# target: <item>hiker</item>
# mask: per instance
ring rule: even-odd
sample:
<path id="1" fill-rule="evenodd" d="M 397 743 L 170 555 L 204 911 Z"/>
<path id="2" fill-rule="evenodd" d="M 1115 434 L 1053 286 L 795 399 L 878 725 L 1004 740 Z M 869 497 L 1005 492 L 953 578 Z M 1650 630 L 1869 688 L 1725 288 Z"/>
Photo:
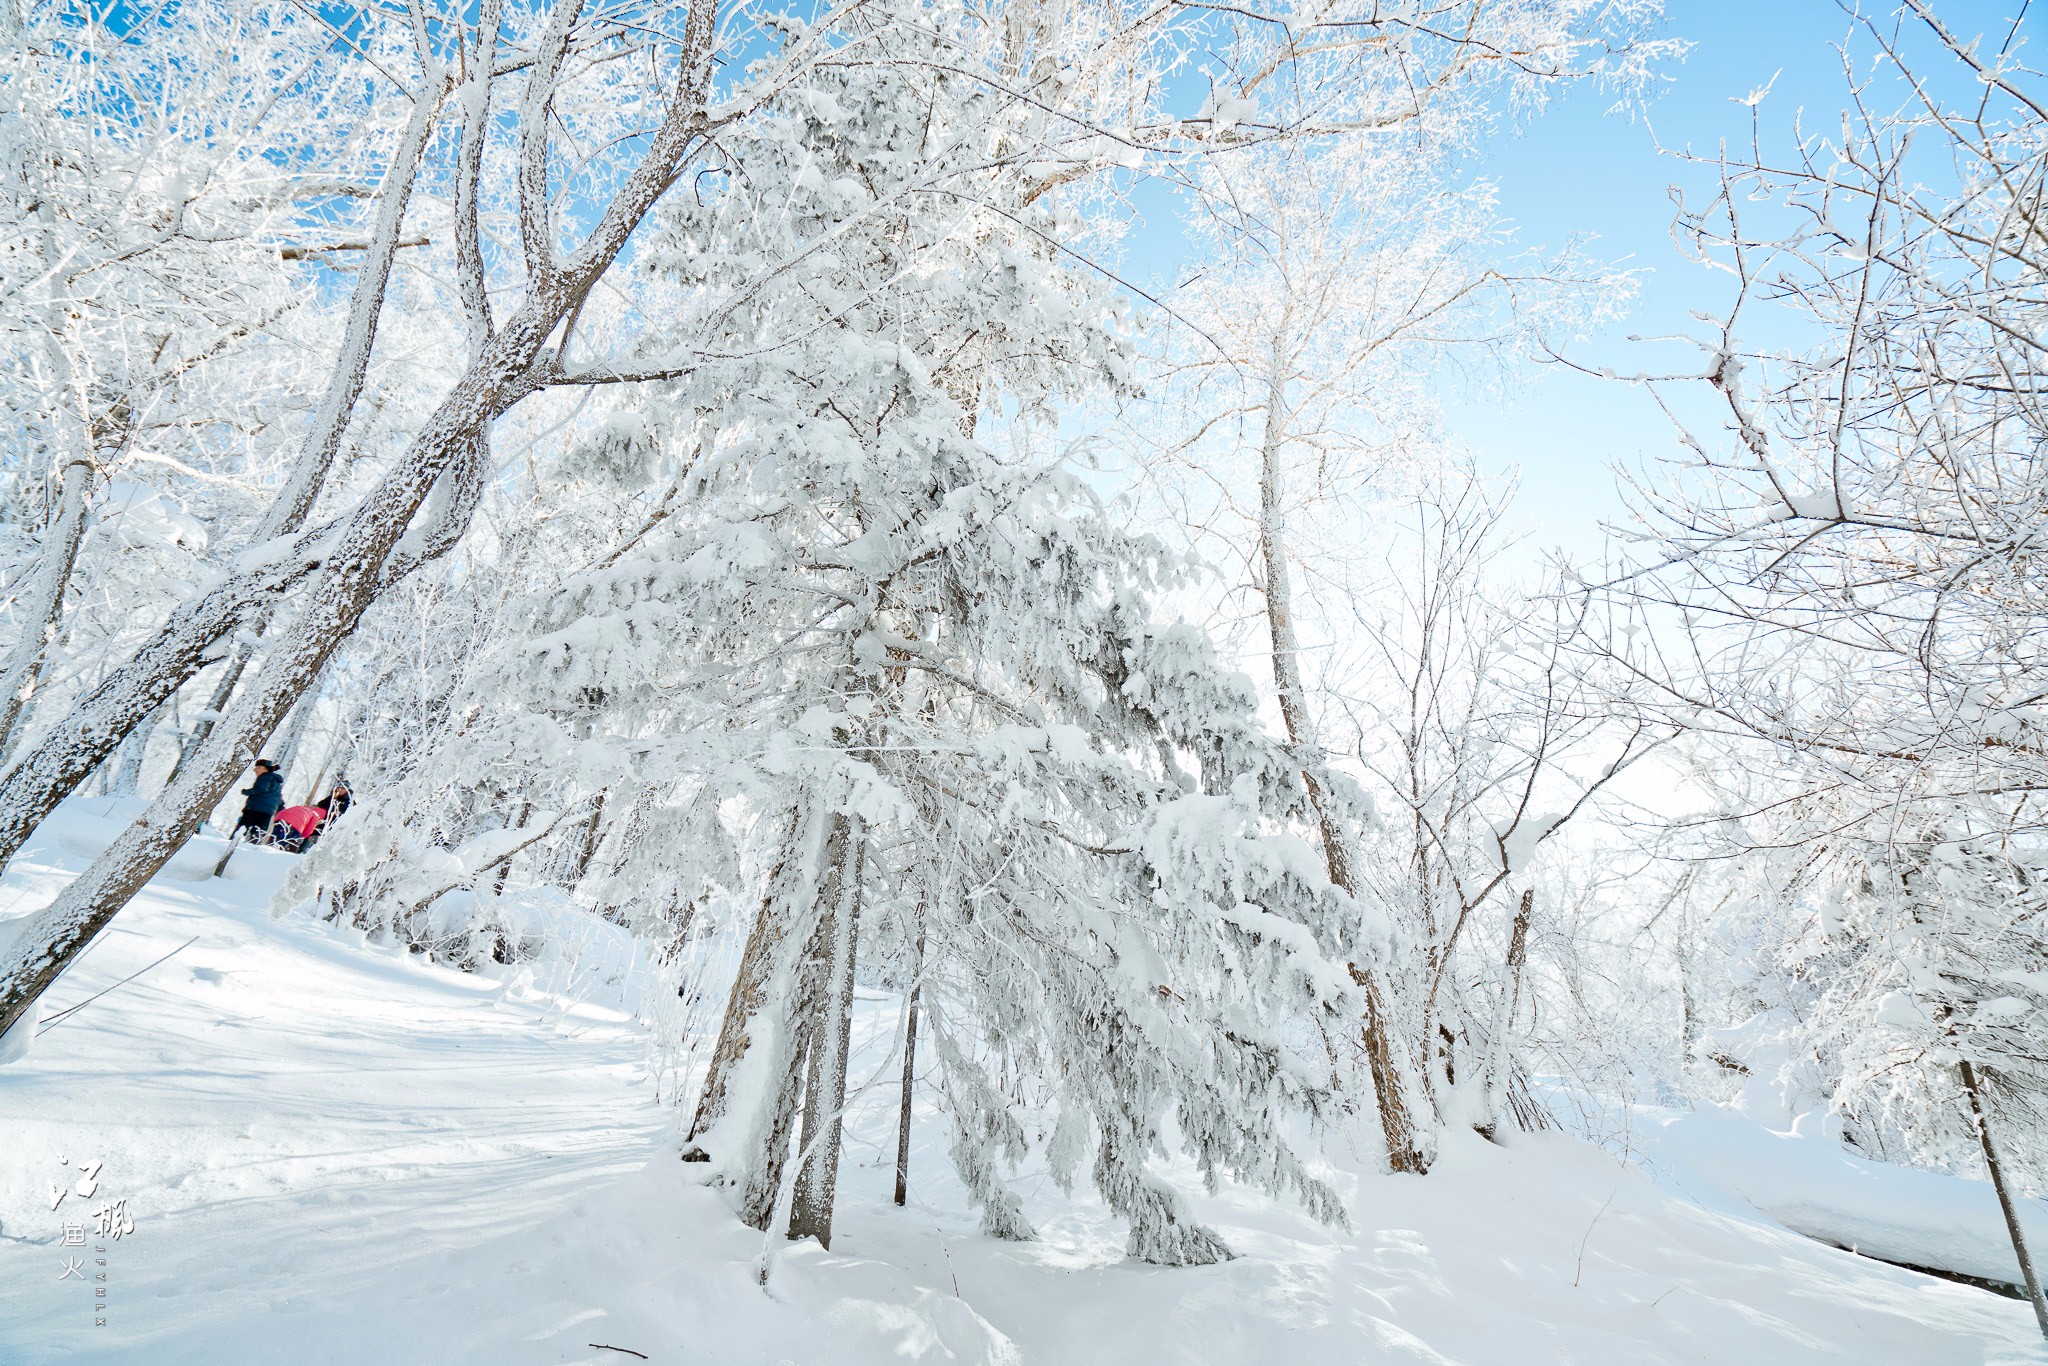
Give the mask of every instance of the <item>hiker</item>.
<path id="1" fill-rule="evenodd" d="M 326 817 L 324 809 L 308 805 L 299 805 L 285 808 L 277 813 L 271 832 L 274 842 L 287 852 L 301 853 L 313 843 Z"/>
<path id="2" fill-rule="evenodd" d="M 320 804 L 324 811 L 326 821 L 332 821 L 346 812 L 352 803 L 350 791 L 344 782 L 337 781 L 325 802 Z"/>
<path id="3" fill-rule="evenodd" d="M 246 801 L 235 831 L 239 838 L 244 830 L 252 832 L 245 837 L 252 842 L 260 842 L 269 837 L 276 814 L 284 806 L 283 779 L 279 766 L 266 759 L 258 759 L 255 764 L 257 776 L 251 787 L 243 790 Z"/>
<path id="4" fill-rule="evenodd" d="M 290 807 L 278 812 L 272 833 L 278 844 L 290 852 L 299 853 L 308 850 L 318 841 L 330 822 L 348 809 L 352 801 L 350 792 L 345 783 L 337 781 L 326 800 L 318 804 Z"/>

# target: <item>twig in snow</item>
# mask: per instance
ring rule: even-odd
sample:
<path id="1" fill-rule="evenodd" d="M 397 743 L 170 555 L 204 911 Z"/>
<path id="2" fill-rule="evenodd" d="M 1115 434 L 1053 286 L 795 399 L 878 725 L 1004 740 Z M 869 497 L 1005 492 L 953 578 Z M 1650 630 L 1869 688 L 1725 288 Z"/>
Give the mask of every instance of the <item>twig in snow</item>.
<path id="1" fill-rule="evenodd" d="M 37 1031 L 38 1036 L 54 1027 L 68 1017 L 92 1002 L 135 979 L 176 954 L 198 939 L 194 936 L 153 962 L 97 993 L 57 1013 L 42 1021 Z"/>
<path id="2" fill-rule="evenodd" d="M 609 1350 L 635 1356 L 643 1360 L 651 1359 L 646 1354 L 630 1349 L 613 1346 L 607 1344 L 589 1343 L 589 1347 L 601 1350 Z"/>
<path id="3" fill-rule="evenodd" d="M 925 1214 L 932 1225 L 935 1235 L 947 1264 L 952 1284 L 953 1294 L 956 1299 L 961 1298 L 956 1268 L 951 1257 L 949 1248 L 932 1211 L 921 1201 L 917 1201 L 917 1207 Z"/>
<path id="4" fill-rule="evenodd" d="M 1618 1192 L 1618 1187 L 1615 1192 L 1611 1192 L 1589 1224 L 1578 1250 L 1573 1286 L 1578 1289 L 1583 1269 L 1583 1257 L 1593 1229 L 1609 1207 Z"/>

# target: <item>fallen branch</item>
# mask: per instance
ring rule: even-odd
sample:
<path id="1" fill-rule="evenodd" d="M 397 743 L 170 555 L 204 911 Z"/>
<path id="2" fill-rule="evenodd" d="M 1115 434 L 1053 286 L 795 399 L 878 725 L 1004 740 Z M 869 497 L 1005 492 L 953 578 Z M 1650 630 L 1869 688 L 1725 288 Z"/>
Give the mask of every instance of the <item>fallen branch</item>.
<path id="1" fill-rule="evenodd" d="M 70 1007 L 56 1013 L 42 1021 L 37 1031 L 38 1037 L 90 1003 L 135 979 L 196 942 L 196 935 L 158 959 L 117 982 Z"/>

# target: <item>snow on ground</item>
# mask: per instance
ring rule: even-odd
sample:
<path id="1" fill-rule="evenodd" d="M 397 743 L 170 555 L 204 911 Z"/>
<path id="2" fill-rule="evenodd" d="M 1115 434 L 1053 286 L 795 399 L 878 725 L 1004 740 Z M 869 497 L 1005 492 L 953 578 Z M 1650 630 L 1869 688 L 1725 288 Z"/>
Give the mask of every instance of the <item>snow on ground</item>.
<path id="1" fill-rule="evenodd" d="M 1856 1363 L 1861 1366 L 2047 1361 L 2024 1305 L 1824 1247 L 1744 1208 L 1670 1147 L 1652 1162 L 1665 1184 L 1573 1139 L 1541 1135 L 1505 1149 L 1457 1138 L 1428 1179 L 1379 1176 L 1348 1163 L 1332 1175 L 1351 1197 L 1355 1230 L 1323 1230 L 1289 1209 L 1231 1189 L 1195 1202 L 1243 1256 L 1225 1266 L 1171 1271 L 1126 1262 L 1120 1225 L 1092 1200 L 1061 1198 L 1040 1168 L 1018 1177 L 1041 1240 L 1012 1245 L 981 1238 L 944 1166 L 942 1130 L 929 1114 L 920 1124 L 909 1210 L 888 1204 L 894 1089 L 878 1083 L 850 1138 L 833 1253 L 743 1229 L 675 1157 L 669 1113 L 651 1099 L 638 1029 L 618 1012 L 431 967 L 301 917 L 271 921 L 264 906 L 288 856 L 244 849 L 221 881 L 207 878 L 220 846 L 201 843 L 168 870 L 58 987 L 58 1006 L 80 1000 L 191 938 L 190 947 L 51 1030 L 0 1081 L 0 1362 L 239 1366 L 244 1363 L 629 1364 L 638 1358 L 678 1366 L 874 1366 L 950 1362 L 1046 1366 L 1521 1363 Z M 114 826 L 84 803 L 20 855 L 0 886 L 0 915 L 37 906 Z M 125 1197 L 135 1232 L 108 1246 L 107 1326 L 93 1327 L 93 1282 L 64 1277 L 63 1227 Z M 854 1077 L 886 1076 L 895 1003 L 864 1001 L 865 1046 Z M 92 1196 L 76 1195 L 80 1159 L 101 1160 Z M 74 1192 L 53 1212 L 47 1187 L 58 1179 Z M 1764 1159 L 1730 1139 L 1737 1167 Z"/>
<path id="2" fill-rule="evenodd" d="M 623 1015 L 545 997 L 518 999 L 493 982 L 435 968 L 302 917 L 272 922 L 266 903 L 291 855 L 242 847 L 220 881 L 209 876 L 226 845 L 203 838 L 187 849 L 56 986 L 54 1008 L 75 1003 L 188 941 L 189 947 L 39 1036 L 26 1059 L 0 1072 L 0 1362 L 135 1359 L 225 1361 L 205 1348 L 212 1324 L 271 1316 L 281 1307 L 362 1288 L 380 1274 L 534 1223 L 643 1164 L 665 1117 L 642 1086 L 642 1040 Z M 56 836 L 38 835 L 0 881 L 0 915 L 38 907 L 117 827 L 103 801 L 67 809 Z M 61 1274 L 63 1227 L 124 1196 L 136 1231 L 109 1249 L 107 1327 L 93 1328 L 92 1286 Z M 92 1198 L 76 1195 L 80 1162 L 102 1160 Z M 74 1192 L 52 1211 L 50 1182 L 68 1182 Z"/>
<path id="3" fill-rule="evenodd" d="M 1730 1109 L 1651 1115 L 1638 1141 L 1643 1152 L 1669 1183 L 1707 1199 L 1730 1197 L 1803 1234 L 1875 1257 L 2018 1285 L 2022 1276 L 1993 1187 L 1988 1183 L 1866 1160 L 1830 1137 L 1773 1131 Z M 2016 1201 L 2031 1247 L 2048 1252 L 2048 1208 L 2039 1200 Z"/>

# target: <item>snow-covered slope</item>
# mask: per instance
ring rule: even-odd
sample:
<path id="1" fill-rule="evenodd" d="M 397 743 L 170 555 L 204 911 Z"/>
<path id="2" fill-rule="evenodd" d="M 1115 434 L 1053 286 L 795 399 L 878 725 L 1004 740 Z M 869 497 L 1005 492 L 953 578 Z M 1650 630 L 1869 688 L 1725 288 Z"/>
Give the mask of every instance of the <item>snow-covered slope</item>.
<path id="1" fill-rule="evenodd" d="M 46 1013 L 81 1000 L 175 949 L 173 956 L 41 1034 L 27 1058 L 0 1072 L 0 1363 L 109 1359 L 227 1361 L 206 1348 L 215 1325 L 362 1288 L 375 1277 L 531 1224 L 644 1163 L 663 1116 L 643 1086 L 641 1037 L 618 1012 L 508 993 L 496 983 L 430 967 L 301 917 L 272 922 L 266 905 L 291 856 L 242 847 L 219 880 L 210 877 L 226 845 L 204 837 L 183 853 L 58 985 Z M 37 906 L 114 831 L 120 811 L 78 802 L 16 858 L 0 888 L 0 914 Z M 94 1328 L 93 1287 L 61 1274 L 64 1224 L 85 1222 L 110 1198 L 125 1198 L 136 1229 L 108 1250 L 106 1327 Z M 91 1198 L 76 1194 L 81 1161 L 102 1160 Z M 48 1189 L 54 1180 L 72 1191 L 53 1212 Z"/>
<path id="2" fill-rule="evenodd" d="M 1808 1236 L 1875 1257 L 2018 1285 L 2022 1276 L 1993 1187 L 1989 1183 L 1865 1160 L 1830 1137 L 1772 1131 L 1731 1110 L 1712 1109 L 1647 1116 L 1639 1146 L 1668 1184 L 1705 1199 L 1728 1197 Z M 2019 1201 L 2019 1213 L 2032 1248 L 2048 1250 L 2048 1207 L 2038 1200 Z"/>
<path id="3" fill-rule="evenodd" d="M 59 1006 L 78 1001 L 191 939 L 188 947 L 46 1033 L 0 1084 L 0 1363 L 249 1363 L 633 1363 L 715 1366 L 1013 1362 L 1047 1366 L 1423 1363 L 1896 1363 L 1913 1366 L 2045 1360 L 2024 1306 L 1819 1246 L 1715 1196 L 1703 1202 L 1571 1139 L 1524 1139 L 1508 1150 L 1461 1139 L 1422 1181 L 1341 1169 L 1356 1228 L 1341 1233 L 1231 1190 L 1197 1202 L 1243 1256 L 1221 1267 L 1169 1271 L 1124 1261 L 1121 1227 L 1092 1201 L 1061 1198 L 1041 1171 L 1019 1179 L 1041 1240 L 1011 1245 L 981 1238 L 944 1166 L 939 1126 L 920 1126 L 909 1210 L 887 1203 L 893 1092 L 877 1086 L 850 1142 L 835 1251 L 786 1244 L 739 1226 L 675 1158 L 666 1116 L 642 1078 L 639 1032 L 623 1014 L 430 967 L 300 917 L 272 922 L 264 905 L 286 856 L 245 850 L 213 881 L 218 848 L 195 848 L 144 896 L 58 988 Z M 85 806 L 22 854 L 0 886 L 0 914 L 32 906 L 108 832 Z M 72 1277 L 64 1227 L 123 1197 L 135 1230 L 108 1247 L 106 1327 L 94 1327 L 94 1282 Z M 883 1061 L 894 1005 L 869 1001 L 866 1078 Z M 91 1196 L 77 1195 L 81 1159 L 101 1161 Z M 50 1182 L 71 1191 L 53 1212 Z"/>

